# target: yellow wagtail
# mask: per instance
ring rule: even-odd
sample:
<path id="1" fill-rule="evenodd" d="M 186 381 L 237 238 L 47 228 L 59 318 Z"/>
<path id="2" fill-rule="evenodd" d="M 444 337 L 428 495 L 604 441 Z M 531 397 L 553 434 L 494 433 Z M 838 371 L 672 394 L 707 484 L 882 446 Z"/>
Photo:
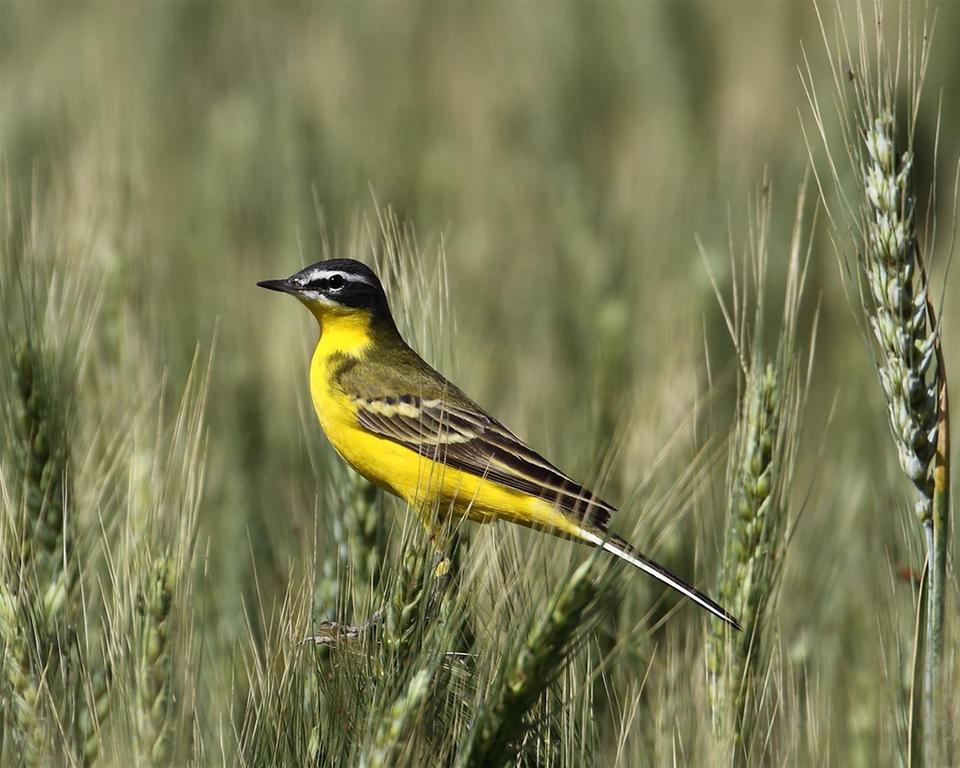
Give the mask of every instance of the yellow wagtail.
<path id="1" fill-rule="evenodd" d="M 429 530 L 431 510 L 451 510 L 481 523 L 501 519 L 600 547 L 673 588 L 739 630 L 738 621 L 714 601 L 633 548 L 630 544 L 607 530 L 607 522 L 616 509 L 568 477 L 523 442 L 437 372 L 403 341 L 390 312 L 386 296 L 377 275 L 362 263 L 346 258 L 316 263 L 285 279 L 258 282 L 264 288 L 292 294 L 314 314 L 321 332 L 312 360 L 310 378 L 312 398 L 321 426 L 334 448 L 357 472 L 419 510 Z"/>

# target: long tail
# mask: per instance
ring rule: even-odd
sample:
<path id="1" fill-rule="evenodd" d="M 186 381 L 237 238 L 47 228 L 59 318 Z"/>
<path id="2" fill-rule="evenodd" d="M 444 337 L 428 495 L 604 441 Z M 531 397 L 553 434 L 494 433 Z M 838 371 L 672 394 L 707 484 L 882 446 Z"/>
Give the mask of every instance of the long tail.
<path id="1" fill-rule="evenodd" d="M 580 534 L 584 540 L 608 552 L 650 575 L 682 594 L 739 631 L 743 630 L 736 618 L 713 600 L 661 566 L 643 555 L 621 538 L 610 533 L 600 534 L 581 527 Z"/>

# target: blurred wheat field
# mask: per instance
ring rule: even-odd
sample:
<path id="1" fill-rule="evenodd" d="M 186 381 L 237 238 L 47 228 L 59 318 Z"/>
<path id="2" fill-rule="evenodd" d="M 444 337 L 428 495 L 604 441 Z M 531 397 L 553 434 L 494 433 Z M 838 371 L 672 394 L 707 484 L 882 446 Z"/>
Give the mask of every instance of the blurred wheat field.
<path id="1" fill-rule="evenodd" d="M 924 543 L 887 423 L 886 405 L 836 253 L 845 225 L 831 226 L 807 166 L 826 162 L 800 126 L 811 122 L 801 70 L 830 105 L 833 86 L 815 7 L 805 4 L 669 2 L 593 4 L 0 4 L 0 274 L 3 428 L 0 457 L 4 591 L 0 598 L 4 658 L 2 763 L 12 765 L 540 765 L 785 764 L 888 765 L 906 763 L 914 620 Z M 406 510 L 349 473 L 323 438 L 307 392 L 307 366 L 317 330 L 305 311 L 254 286 L 332 254 L 379 263 L 401 329 L 421 354 L 555 463 L 623 507 L 613 527 L 665 565 L 715 595 L 729 582 L 729 499 L 759 479 L 737 469 L 778 424 L 782 449 L 760 452 L 790 478 L 773 488 L 788 543 L 766 602 L 754 733 L 742 752 L 714 732 L 718 687 L 708 648 L 727 647 L 704 616 L 643 578 L 565 542 L 499 525 L 461 529 L 452 579 L 432 579 L 429 543 Z M 914 184 L 923 205 L 935 185 L 938 246 L 930 261 L 946 365 L 959 355 L 955 274 L 948 271 L 958 150 L 960 6 L 939 6 L 915 141 Z M 944 722 L 957 722 L 957 583 L 948 570 Z M 723 312 L 738 303 L 737 328 L 757 352 L 743 371 Z M 346 639 L 323 621 L 362 628 Z M 900 6 L 887 6 L 894 41 Z M 834 30 L 834 7 L 822 9 L 826 30 Z M 951 733 L 944 760 L 958 759 Z M 788 286 L 806 264 L 803 288 Z M 42 522 L 24 533 L 29 510 Z M 752 321 L 761 295 L 765 322 Z"/>

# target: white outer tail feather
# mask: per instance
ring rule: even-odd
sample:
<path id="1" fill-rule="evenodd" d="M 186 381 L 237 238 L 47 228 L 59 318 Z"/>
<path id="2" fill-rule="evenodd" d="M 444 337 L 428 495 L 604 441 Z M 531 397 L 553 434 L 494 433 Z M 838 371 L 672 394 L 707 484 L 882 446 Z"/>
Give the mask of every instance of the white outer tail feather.
<path id="1" fill-rule="evenodd" d="M 716 603 L 664 569 L 621 546 L 614 540 L 606 539 L 595 533 L 584 529 L 579 529 L 579 535 L 586 541 L 625 561 L 682 594 L 715 616 L 739 630 L 741 629 L 737 620 Z"/>

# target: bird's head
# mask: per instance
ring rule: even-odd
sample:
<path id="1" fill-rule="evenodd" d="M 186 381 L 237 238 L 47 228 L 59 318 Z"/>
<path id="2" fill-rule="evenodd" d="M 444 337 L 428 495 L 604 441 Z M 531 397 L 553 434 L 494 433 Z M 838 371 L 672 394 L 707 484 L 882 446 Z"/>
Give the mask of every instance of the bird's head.
<path id="1" fill-rule="evenodd" d="M 352 259 L 334 259 L 315 263 L 284 279 L 266 280 L 256 283 L 261 287 L 293 295 L 310 309 L 320 323 L 337 319 L 360 318 L 391 321 L 386 295 L 380 281 L 372 269 L 360 262 Z"/>

